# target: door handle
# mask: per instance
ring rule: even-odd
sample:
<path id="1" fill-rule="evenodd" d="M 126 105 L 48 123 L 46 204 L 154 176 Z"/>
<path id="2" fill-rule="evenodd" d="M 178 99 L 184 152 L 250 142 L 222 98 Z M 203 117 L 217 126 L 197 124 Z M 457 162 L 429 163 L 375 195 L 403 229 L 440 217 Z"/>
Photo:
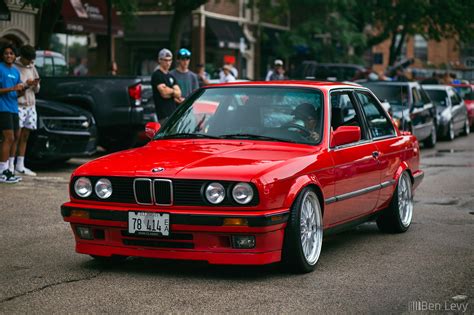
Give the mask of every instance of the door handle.
<path id="1" fill-rule="evenodd" d="M 372 152 L 372 154 L 373 158 L 377 159 L 380 155 L 380 152 L 379 151 L 376 151 Z"/>

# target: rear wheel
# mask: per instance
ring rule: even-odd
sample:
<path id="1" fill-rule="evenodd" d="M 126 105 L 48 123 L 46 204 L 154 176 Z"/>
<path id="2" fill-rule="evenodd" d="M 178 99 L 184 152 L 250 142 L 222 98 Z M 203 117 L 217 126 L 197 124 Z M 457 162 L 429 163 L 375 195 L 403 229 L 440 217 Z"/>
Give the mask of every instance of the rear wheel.
<path id="1" fill-rule="evenodd" d="M 377 219 L 377 226 L 382 232 L 393 233 L 401 233 L 407 231 L 411 223 L 413 212 L 413 204 L 412 185 L 410 177 L 407 172 L 403 172 L 399 178 L 397 186 L 389 206 Z"/>
<path id="2" fill-rule="evenodd" d="M 467 117 L 465 123 L 463 130 L 463 135 L 467 135 L 465 136 L 469 135 L 470 131 L 470 127 L 469 120 Z"/>
<path id="3" fill-rule="evenodd" d="M 314 270 L 320 256 L 322 246 L 323 232 L 323 224 L 322 213 L 319 199 L 315 192 L 309 188 L 305 188 L 298 196 L 292 207 L 289 220 L 286 228 L 283 249 L 283 263 L 288 270 L 298 273 L 306 273 Z"/>
<path id="4" fill-rule="evenodd" d="M 450 141 L 454 140 L 455 136 L 455 134 L 454 125 L 452 121 L 450 121 L 448 126 L 448 130 L 446 135 L 446 139 Z"/>
<path id="5" fill-rule="evenodd" d="M 436 125 L 434 121 L 433 123 L 430 136 L 423 142 L 426 148 L 431 148 L 435 147 L 437 141 L 436 132 Z"/>

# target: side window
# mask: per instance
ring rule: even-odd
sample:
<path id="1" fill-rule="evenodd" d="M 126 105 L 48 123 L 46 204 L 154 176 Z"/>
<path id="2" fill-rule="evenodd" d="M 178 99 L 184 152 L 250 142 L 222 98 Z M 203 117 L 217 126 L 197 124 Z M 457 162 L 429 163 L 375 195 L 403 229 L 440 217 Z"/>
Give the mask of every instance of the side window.
<path id="1" fill-rule="evenodd" d="M 461 103 L 461 100 L 458 94 L 453 90 L 454 89 L 450 90 L 451 93 L 450 94 L 451 102 L 453 106 L 458 105 Z"/>
<path id="2" fill-rule="evenodd" d="M 421 100 L 421 97 L 419 92 L 417 88 L 413 87 L 415 88 L 412 88 L 412 92 L 413 102 L 411 103 L 416 104 L 414 105 L 420 104 Z"/>
<path id="3" fill-rule="evenodd" d="M 52 58 L 47 57 L 45 58 L 44 59 L 43 69 L 42 74 L 44 76 L 52 76 L 53 74 L 53 62 Z"/>
<path id="4" fill-rule="evenodd" d="M 63 76 L 67 75 L 67 66 L 65 60 L 62 58 L 54 57 L 53 62 L 54 60 L 54 75 L 57 76 Z"/>
<path id="5" fill-rule="evenodd" d="M 383 109 L 377 102 L 369 93 L 363 92 L 356 92 L 357 97 L 362 107 L 362 109 L 366 117 L 369 129 L 371 134 L 373 138 L 377 138 L 386 136 L 395 135 L 395 131 L 392 124 L 385 114 Z"/>
<path id="6" fill-rule="evenodd" d="M 361 139 L 366 139 L 368 138 L 363 129 L 361 122 L 360 116 L 356 109 L 352 100 L 348 92 L 337 92 L 335 93 L 331 93 L 331 124 L 332 130 L 336 130 L 339 126 L 357 126 L 361 128 Z"/>

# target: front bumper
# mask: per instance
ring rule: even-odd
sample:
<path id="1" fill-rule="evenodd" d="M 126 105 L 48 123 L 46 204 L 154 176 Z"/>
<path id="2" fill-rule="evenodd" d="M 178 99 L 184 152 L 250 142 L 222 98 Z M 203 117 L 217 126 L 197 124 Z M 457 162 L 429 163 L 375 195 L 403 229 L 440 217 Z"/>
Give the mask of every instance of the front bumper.
<path id="1" fill-rule="evenodd" d="M 213 264 L 261 265 L 280 261 L 285 227 L 289 214 L 288 209 L 248 214 L 238 213 L 231 213 L 199 214 L 178 210 L 166 211 L 170 216 L 170 236 L 153 236 L 133 235 L 128 233 L 128 214 L 129 208 L 109 207 L 92 207 L 80 204 L 66 203 L 60 209 L 65 222 L 70 222 L 76 241 L 76 249 L 78 253 L 101 256 L 110 256 L 114 255 L 169 259 L 192 260 L 201 260 Z M 251 235 L 255 237 L 255 247 L 250 249 L 238 249 L 233 247 L 231 238 L 239 235 Z M 241 218 L 247 218 L 248 226 L 223 226 L 224 217 Z M 91 228 L 94 238 L 90 240 L 81 239 L 76 231 L 79 226 Z M 89 213 L 88 218 L 71 216 L 72 210 L 85 210 Z"/>

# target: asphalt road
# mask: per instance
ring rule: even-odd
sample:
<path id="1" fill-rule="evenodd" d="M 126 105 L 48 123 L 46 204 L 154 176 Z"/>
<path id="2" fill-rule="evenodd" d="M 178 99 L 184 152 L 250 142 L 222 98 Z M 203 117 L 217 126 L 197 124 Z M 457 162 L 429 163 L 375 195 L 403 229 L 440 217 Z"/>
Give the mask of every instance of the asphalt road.
<path id="1" fill-rule="evenodd" d="M 40 170 L 37 178 L 25 178 L 21 184 L 0 186 L 0 314 L 23 313 L 262 313 L 406 313 L 415 308 L 448 311 L 474 311 L 474 134 L 449 142 L 440 142 L 435 149 L 422 150 L 422 167 L 425 172 L 425 177 L 415 196 L 415 208 L 412 226 L 407 233 L 396 235 L 380 234 L 373 223 L 364 224 L 353 230 L 325 239 L 319 265 L 313 273 L 302 275 L 285 274 L 275 265 L 263 267 L 242 267 L 214 266 L 203 263 L 130 259 L 120 265 L 104 267 L 87 256 L 74 253 L 73 237 L 69 225 L 63 222 L 59 210 L 60 205 L 68 199 L 67 185 L 71 171 L 86 160 L 77 158 L 57 168 Z"/>

